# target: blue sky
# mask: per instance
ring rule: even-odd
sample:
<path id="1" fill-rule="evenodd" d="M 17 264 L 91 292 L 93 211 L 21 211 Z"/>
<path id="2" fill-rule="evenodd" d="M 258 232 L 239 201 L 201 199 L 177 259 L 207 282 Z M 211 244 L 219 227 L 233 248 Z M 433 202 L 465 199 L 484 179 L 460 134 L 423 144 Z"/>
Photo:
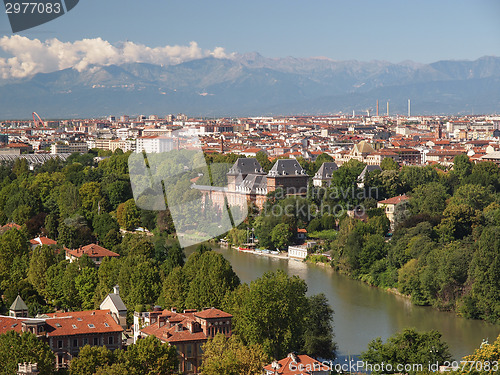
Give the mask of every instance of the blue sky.
<path id="1" fill-rule="evenodd" d="M 190 0 L 167 1 L 158 0 L 81 0 L 78 6 L 61 18 L 19 34 L 30 38 L 47 39 L 56 38 L 62 41 L 72 41 L 99 37 L 113 43 L 127 40 L 153 47 L 169 45 L 187 45 L 194 40 L 201 48 L 211 50 L 216 47 L 223 47 L 226 51 L 243 53 L 256 51 L 267 57 L 280 57 L 289 56 L 300 57 L 323 56 L 337 60 L 355 59 L 365 61 L 377 59 L 395 62 L 410 60 L 426 63 L 444 59 L 474 59 L 486 55 L 500 56 L 500 0 L 446 0 L 442 1 L 364 0 L 339 1 L 327 0 L 254 0 L 250 1 Z M 0 35 L 12 36 L 6 14 L 0 14 Z"/>

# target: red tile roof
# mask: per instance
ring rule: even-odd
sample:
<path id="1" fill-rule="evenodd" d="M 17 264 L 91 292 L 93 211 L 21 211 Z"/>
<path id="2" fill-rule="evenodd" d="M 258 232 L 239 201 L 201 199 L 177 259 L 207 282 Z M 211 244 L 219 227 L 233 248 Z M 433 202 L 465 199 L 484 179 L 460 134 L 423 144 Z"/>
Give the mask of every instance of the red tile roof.
<path id="1" fill-rule="evenodd" d="M 107 333 L 122 332 L 123 328 L 113 319 L 110 310 L 92 310 L 88 311 L 84 311 L 61 313 L 47 314 L 50 318 L 45 320 L 49 328 L 47 328 L 48 336 L 62 336 L 78 334 Z"/>
<path id="2" fill-rule="evenodd" d="M 197 317 L 204 319 L 225 318 L 232 318 L 232 315 L 221 310 L 211 307 L 213 308 L 206 309 L 199 312 L 196 312 L 193 314 Z"/>
<path id="3" fill-rule="evenodd" d="M 140 330 L 142 334 L 149 335 L 153 335 L 161 340 L 174 344 L 179 342 L 196 341 L 203 341 L 207 340 L 207 336 L 202 331 L 196 332 L 192 332 L 186 328 L 183 323 L 181 327 L 179 327 L 175 324 L 171 327 L 169 322 L 160 327 L 158 323 L 154 323 Z"/>
<path id="4" fill-rule="evenodd" d="M 173 344 L 180 342 L 193 341 L 207 341 L 207 336 L 202 330 L 196 331 L 198 330 L 191 331 L 187 326 L 191 324 L 196 324 L 196 318 L 207 319 L 232 318 L 231 314 L 225 312 L 215 308 L 210 308 L 199 312 L 195 310 L 186 310 L 182 313 L 178 313 L 166 310 L 164 310 L 160 313 L 156 313 L 162 318 L 157 318 L 156 322 L 146 327 L 141 329 L 141 333 L 148 336 L 153 335 L 163 341 Z M 149 314 L 155 314 L 153 312 Z"/>
<path id="5" fill-rule="evenodd" d="M 241 152 L 246 153 L 259 153 L 257 152 L 262 151 L 262 149 L 258 148 L 249 148 L 244 150 Z"/>
<path id="6" fill-rule="evenodd" d="M 22 143 L 10 143 L 5 147 L 14 148 L 27 148 L 32 147 L 28 144 Z"/>
<path id="7" fill-rule="evenodd" d="M 57 245 L 57 241 L 51 239 L 47 237 L 38 237 L 31 240 L 30 241 L 31 244 L 34 245 Z"/>
<path id="8" fill-rule="evenodd" d="M 114 333 L 123 331 L 122 327 L 116 323 L 111 314 L 110 310 L 92 310 L 90 311 L 84 311 L 61 313 L 47 314 L 47 318 L 34 319 L 30 318 L 16 318 L 0 316 L 0 334 L 13 330 L 17 332 L 22 332 L 22 322 L 37 321 L 45 321 L 45 329 L 49 337 L 74 335 L 79 334 L 108 333 Z"/>
<path id="9" fill-rule="evenodd" d="M 408 200 L 409 198 L 408 196 L 404 195 L 399 195 L 401 196 L 392 197 L 388 199 L 380 201 L 377 203 L 384 204 L 393 204 L 395 205 L 401 202 L 401 201 Z"/>
<path id="10" fill-rule="evenodd" d="M 329 370 L 328 366 L 324 366 L 318 361 L 306 355 L 295 355 L 296 362 L 292 357 L 292 355 L 290 355 L 285 358 L 277 362 L 279 366 L 276 373 L 271 364 L 265 366 L 264 370 L 271 372 L 272 374 L 287 375 L 309 375 L 319 371 L 327 371 Z M 310 369 L 314 369 L 314 371 L 309 371 Z"/>
<path id="11" fill-rule="evenodd" d="M 15 223 L 8 223 L 1 227 L 2 230 L 16 229 L 19 230 L 21 229 L 21 226 Z"/>
<path id="12" fill-rule="evenodd" d="M 20 333 L 22 332 L 22 326 L 21 322 L 27 318 L 17 318 L 2 316 L 0 316 L 0 334 L 2 334 L 13 330 Z"/>
<path id="13" fill-rule="evenodd" d="M 84 254 L 88 255 L 90 258 L 105 257 L 119 257 L 120 255 L 96 244 L 91 244 L 77 249 L 69 250 L 68 248 L 67 252 L 68 254 L 79 258 Z"/>

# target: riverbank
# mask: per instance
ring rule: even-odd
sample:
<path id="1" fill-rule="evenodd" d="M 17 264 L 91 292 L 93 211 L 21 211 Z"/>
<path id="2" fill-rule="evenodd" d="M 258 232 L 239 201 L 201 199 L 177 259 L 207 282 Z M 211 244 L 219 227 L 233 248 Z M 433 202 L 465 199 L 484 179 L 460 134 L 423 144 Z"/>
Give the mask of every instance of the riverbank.
<path id="1" fill-rule="evenodd" d="M 333 268 L 329 262 L 328 263 L 319 261 L 315 261 L 308 259 L 303 260 L 289 257 L 288 253 L 282 254 L 273 254 L 255 250 L 242 250 L 235 246 L 231 246 L 231 249 L 236 250 L 242 253 L 249 253 L 255 255 L 268 257 L 273 258 L 291 260 L 305 263 L 322 267 L 323 268 L 331 269 L 335 272 L 339 272 Z M 354 281 L 358 281 L 365 285 L 375 288 L 379 290 L 393 295 L 406 301 L 405 303 L 410 303 L 411 305 L 415 305 L 411 301 L 411 296 L 403 294 L 396 288 L 386 288 L 378 286 L 373 285 L 365 281 L 358 278 L 353 277 L 349 274 L 339 273 L 342 275 L 349 278 Z M 439 309 L 432 306 L 427 306 L 438 311 L 443 311 Z"/>
<path id="2" fill-rule="evenodd" d="M 334 312 L 334 328 L 340 356 L 357 354 L 366 350 L 369 342 L 380 336 L 384 342 L 388 337 L 409 327 L 413 327 L 420 331 L 438 330 L 443 334 L 443 338 L 449 345 L 454 358 L 458 359 L 473 352 L 481 343 L 483 339 L 495 337 L 500 333 L 500 327 L 482 321 L 461 319 L 452 313 L 439 311 L 437 308 L 412 305 L 408 298 L 403 297 L 379 287 L 372 287 L 337 271 L 325 264 L 316 267 L 309 262 L 295 261 L 260 255 L 246 256 L 244 251 L 237 251 L 229 247 L 220 247 L 214 244 L 214 250 L 223 254 L 232 266 L 242 283 L 250 283 L 268 272 L 275 272 L 279 268 L 288 274 L 297 276 L 306 281 L 309 296 L 321 293 L 325 294 Z"/>
<path id="3" fill-rule="evenodd" d="M 254 250 L 242 250 L 237 247 L 233 246 L 231 246 L 231 249 L 233 249 L 243 253 L 248 253 L 256 255 L 269 257 L 273 258 L 284 259 L 294 259 L 288 257 L 288 254 L 285 255 L 281 254 L 273 254 L 265 252 Z"/>
<path id="4" fill-rule="evenodd" d="M 255 255 L 286 260 L 292 260 L 308 264 L 318 265 L 322 268 L 332 269 L 334 272 L 339 272 L 335 268 L 331 266 L 330 262 L 326 263 L 318 260 L 316 261 L 309 259 L 303 259 L 292 258 L 288 256 L 288 253 L 272 254 L 269 252 L 264 252 L 256 250 L 252 250 L 248 249 L 244 250 L 234 246 L 227 246 L 227 247 L 242 253 L 250 253 Z M 411 299 L 411 295 L 402 294 L 396 287 L 383 287 L 374 285 L 360 278 L 357 278 L 347 273 L 340 272 L 338 273 L 354 281 L 358 281 L 365 285 L 395 296 L 403 300 L 406 305 L 419 306 L 413 303 Z M 427 305 L 427 307 L 439 312 L 448 312 L 453 314 L 457 317 L 461 316 L 454 310 L 446 310 L 433 306 Z"/>

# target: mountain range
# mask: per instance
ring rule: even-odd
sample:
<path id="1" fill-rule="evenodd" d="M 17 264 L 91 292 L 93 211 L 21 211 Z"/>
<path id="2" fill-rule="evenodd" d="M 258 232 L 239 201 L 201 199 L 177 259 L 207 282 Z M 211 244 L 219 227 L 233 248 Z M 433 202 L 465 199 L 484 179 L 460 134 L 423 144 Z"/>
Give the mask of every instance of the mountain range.
<path id="1" fill-rule="evenodd" d="M 103 66 L 92 66 L 80 71 L 71 68 L 49 73 L 40 73 L 28 78 L 0 80 L 0 119 L 28 118 L 34 110 L 44 118 L 93 117 L 126 114 L 152 114 L 163 115 L 182 112 L 194 116 L 234 116 L 296 114 L 324 114 L 361 112 L 375 114 L 376 100 L 380 102 L 380 115 L 385 114 L 388 100 L 391 114 L 407 114 L 407 103 L 410 98 L 412 114 L 461 114 L 500 113 L 500 57 L 483 57 L 473 61 L 441 61 L 429 64 L 423 64 L 407 61 L 396 63 L 381 61 L 336 61 L 325 58 L 267 58 L 255 53 L 235 55 L 229 60 L 210 57 L 167 66 L 138 63 Z"/>

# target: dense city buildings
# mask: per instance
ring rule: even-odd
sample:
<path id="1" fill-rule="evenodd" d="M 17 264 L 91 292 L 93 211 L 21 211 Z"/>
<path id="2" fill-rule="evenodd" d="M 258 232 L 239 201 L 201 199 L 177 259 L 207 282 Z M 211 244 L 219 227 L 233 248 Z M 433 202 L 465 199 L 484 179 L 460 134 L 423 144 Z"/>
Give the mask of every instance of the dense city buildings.
<path id="1" fill-rule="evenodd" d="M 0 122 L 0 159 L 29 154 L 50 154 L 63 156 L 75 152 L 83 152 L 95 148 L 113 151 L 158 152 L 169 151 L 176 147 L 173 134 L 190 137 L 199 137 L 205 152 L 233 153 L 245 157 L 255 157 L 258 152 L 263 152 L 270 158 L 304 159 L 314 161 L 322 152 L 331 155 L 338 166 L 354 158 L 369 165 L 379 165 L 384 158 L 390 158 L 402 165 L 450 164 L 454 156 L 461 153 L 467 154 L 472 160 L 491 160 L 488 155 L 500 150 L 500 116 L 487 115 L 477 116 L 357 116 L 349 117 L 341 115 L 272 117 L 223 118 L 216 119 L 190 118 L 183 114 L 162 117 L 156 116 L 110 116 L 106 119 L 80 119 L 49 121 L 35 124 L 31 121 L 13 120 Z M 38 164 L 38 160 L 29 160 L 33 164 Z"/>
<path id="2" fill-rule="evenodd" d="M 41 222 L 26 241 L 31 256 L 45 250 L 75 271 L 85 262 L 93 291 L 106 273 L 116 272 L 100 290 L 99 299 L 81 292 L 82 304 L 77 308 L 67 304 L 62 308 L 53 299 L 65 291 L 55 282 L 51 284 L 51 313 L 33 313 L 33 302 L 18 296 L 11 305 L 8 316 L 0 316 L 0 332 L 32 332 L 54 352 L 57 368 L 65 368 L 84 345 L 103 346 L 112 349 L 155 338 L 166 345 L 176 346 L 179 373 L 198 374 L 204 358 L 202 346 L 219 332 L 226 338 L 232 337 L 233 315 L 216 308 L 176 310 L 174 302 L 153 308 L 161 299 L 142 300 L 142 289 L 136 293 L 137 304 L 130 303 L 132 286 L 149 287 L 158 283 L 159 277 L 142 280 L 154 266 L 145 256 L 140 275 L 132 278 L 113 270 L 125 265 L 135 245 L 128 242 L 128 235 L 156 236 L 156 232 L 142 223 L 139 211 L 132 199 L 132 188 L 125 194 L 116 194 L 129 187 L 129 154 L 139 156 L 181 150 L 191 151 L 200 145 L 207 159 L 216 162 L 217 158 L 225 161 L 218 184 L 213 183 L 215 168 L 210 167 L 210 176 L 173 159 L 174 170 L 181 174 L 188 169 L 190 173 L 178 188 L 183 195 L 190 187 L 199 190 L 193 194 L 223 211 L 228 205 L 248 208 L 248 202 L 259 219 L 250 225 L 219 232 L 221 242 L 229 243 L 239 250 L 302 261 L 308 258 L 327 263 L 340 258 L 343 254 L 331 255 L 337 245 L 325 250 L 324 244 L 341 233 L 342 223 L 334 209 L 340 207 L 352 223 L 345 231 L 356 227 L 377 232 L 370 235 L 369 251 L 375 245 L 381 248 L 377 265 L 385 266 L 385 251 L 398 227 L 398 219 L 416 191 L 424 198 L 430 190 L 419 190 L 420 180 L 409 187 L 374 184 L 374 176 L 398 174 L 389 166 L 399 164 L 402 171 L 431 170 L 436 174 L 451 176 L 450 168 L 457 159 L 464 159 L 469 169 L 477 168 L 472 163 L 491 161 L 500 165 L 500 116 L 428 116 L 424 117 L 380 116 L 305 116 L 226 118 L 213 119 L 193 118 L 181 114 L 168 116 L 110 117 L 106 119 L 76 119 L 33 124 L 28 121 L 6 121 L 0 124 L 0 161 L 26 160 L 23 166 L 38 177 L 41 164 L 55 158 L 66 160 L 73 152 L 82 153 L 81 159 L 89 162 L 87 166 L 79 165 L 79 173 L 87 177 L 86 186 L 75 181 L 74 193 L 93 200 L 86 210 L 75 212 L 79 203 L 66 206 L 73 196 L 51 196 L 47 186 L 42 203 L 47 203 L 46 217 L 36 217 L 35 212 L 18 210 L 11 204 L 11 212 L 0 228 L 0 234 L 24 229 L 29 218 L 35 217 Z M 278 192 L 283 192 L 289 202 L 314 202 L 313 209 L 292 223 L 263 214 L 265 207 L 279 208 Z M 88 237 L 72 246 L 61 234 L 60 228 L 73 213 L 100 220 L 89 220 Z M 291 362 L 307 364 L 316 363 L 313 358 L 300 354 L 290 355 L 263 368 L 267 374 L 285 374 Z M 177 217 L 165 215 L 152 218 L 153 223 L 174 236 Z M 43 231 L 53 219 L 50 204 L 68 211 L 52 231 Z M 332 192 L 339 187 L 349 194 L 360 193 L 361 197 L 319 197 L 319 193 Z M 363 258 L 363 263 L 341 261 L 336 265 L 353 267 L 359 265 L 361 272 L 372 272 L 363 265 L 373 260 Z M 147 248 L 163 262 L 167 256 L 156 243 Z M 444 189 L 438 198 L 442 203 L 439 214 L 452 199 Z M 111 286 L 120 282 L 130 312 L 127 324 L 127 309 L 117 285 L 110 294 Z M 100 233 L 92 233 L 90 227 L 104 226 L 106 219 L 111 225 Z M 77 176 L 65 165 L 64 178 L 77 181 Z M 20 371 L 30 372 L 36 364 L 20 363 Z M 385 190 L 383 196 L 369 193 L 372 186 Z M 361 210 L 356 201 L 369 202 L 370 211 Z M 342 186 L 339 176 L 349 169 L 351 174 Z M 185 283 L 178 288 L 185 295 L 190 285 Z M 404 168 L 437 164 L 439 168 Z M 79 288 L 85 292 L 85 280 L 82 276 Z M 471 225 L 459 227 L 465 231 L 478 223 L 471 221 Z M 40 300 L 48 294 L 40 287 Z M 43 189 L 33 183 L 35 193 Z M 102 186 L 94 181 L 107 180 Z M 35 182 L 45 181 L 45 174 Z M 55 267 L 50 272 L 56 280 Z M 368 253 L 358 251 L 356 257 Z M 11 292 L 9 304 L 16 294 Z M 331 204 L 323 206 L 321 199 Z M 200 150 L 199 160 L 204 160 Z"/>

